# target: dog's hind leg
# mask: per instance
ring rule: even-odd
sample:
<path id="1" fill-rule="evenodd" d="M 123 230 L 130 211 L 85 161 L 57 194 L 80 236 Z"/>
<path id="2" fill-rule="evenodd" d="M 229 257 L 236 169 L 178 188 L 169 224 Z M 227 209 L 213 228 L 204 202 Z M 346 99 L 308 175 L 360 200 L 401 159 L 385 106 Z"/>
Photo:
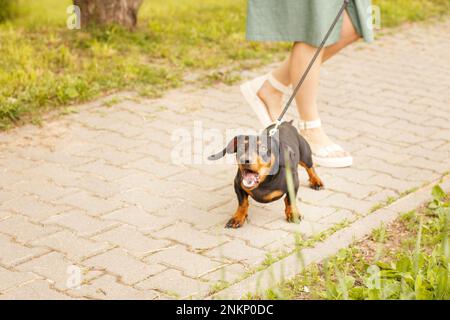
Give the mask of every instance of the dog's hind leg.
<path id="1" fill-rule="evenodd" d="M 322 181 L 319 177 L 315 171 L 313 166 L 312 151 L 310 146 L 306 140 L 303 137 L 299 136 L 299 147 L 300 157 L 299 164 L 306 170 L 309 177 L 310 187 L 315 190 L 319 190 L 323 189 L 324 185 Z"/>
<path id="2" fill-rule="evenodd" d="M 324 185 L 322 181 L 315 171 L 313 166 L 309 166 L 305 163 L 301 161 L 300 164 L 306 170 L 309 177 L 310 187 L 315 190 L 319 190 L 323 189 Z"/>

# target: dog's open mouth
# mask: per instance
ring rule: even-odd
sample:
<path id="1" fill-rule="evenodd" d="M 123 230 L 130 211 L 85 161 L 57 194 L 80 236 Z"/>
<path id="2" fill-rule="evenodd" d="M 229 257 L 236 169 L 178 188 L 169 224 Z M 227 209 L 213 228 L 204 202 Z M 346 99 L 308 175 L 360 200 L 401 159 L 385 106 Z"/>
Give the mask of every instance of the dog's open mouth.
<path id="1" fill-rule="evenodd" d="M 259 174 L 256 172 L 250 170 L 244 169 L 242 175 L 242 184 L 247 188 L 252 188 L 256 186 L 259 182 Z"/>

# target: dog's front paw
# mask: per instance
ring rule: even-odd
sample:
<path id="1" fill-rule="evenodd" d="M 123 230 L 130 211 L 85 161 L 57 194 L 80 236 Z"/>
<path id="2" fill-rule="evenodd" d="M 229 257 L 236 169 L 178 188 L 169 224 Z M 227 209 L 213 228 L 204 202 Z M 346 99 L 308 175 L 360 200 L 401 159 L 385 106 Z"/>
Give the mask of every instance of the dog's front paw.
<path id="1" fill-rule="evenodd" d="M 286 218 L 286 220 L 290 223 L 299 223 L 303 218 L 303 216 L 299 214 L 299 215 L 296 216 L 292 215 Z"/>
<path id="2" fill-rule="evenodd" d="M 245 220 L 246 219 L 241 220 L 237 219 L 234 217 L 230 219 L 225 226 L 225 228 L 231 228 L 235 229 L 239 228 L 244 224 Z"/>
<path id="3" fill-rule="evenodd" d="M 290 223 L 299 223 L 303 218 L 302 214 L 297 210 L 292 210 L 292 209 L 290 206 L 286 211 L 285 209 L 286 220 Z"/>

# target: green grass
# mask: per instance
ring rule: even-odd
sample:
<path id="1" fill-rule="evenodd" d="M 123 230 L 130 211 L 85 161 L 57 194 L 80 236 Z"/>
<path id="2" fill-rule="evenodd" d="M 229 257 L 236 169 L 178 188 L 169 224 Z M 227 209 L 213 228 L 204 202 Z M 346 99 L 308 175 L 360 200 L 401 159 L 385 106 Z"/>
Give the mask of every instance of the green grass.
<path id="1" fill-rule="evenodd" d="M 450 203 L 449 198 L 437 185 L 433 190 L 433 201 L 427 206 L 405 214 L 390 226 L 383 226 L 373 232 L 370 238 L 355 244 L 346 249 L 340 250 L 338 254 L 322 264 L 310 266 L 294 279 L 267 291 L 266 297 L 273 299 L 370 299 L 374 300 L 385 299 L 437 299 L 450 300 L 450 244 L 449 240 L 450 232 Z"/>
<path id="2" fill-rule="evenodd" d="M 15 9 L 16 18 L 0 24 L 0 130 L 28 121 L 35 121 L 44 113 L 62 106 L 86 101 L 115 90 L 132 89 L 146 96 L 156 96 L 168 89 L 180 86 L 184 75 L 194 71 L 207 74 L 198 78 L 200 82 L 207 85 L 215 82 L 234 83 L 240 79 L 234 72 L 216 70 L 223 67 L 239 70 L 250 68 L 272 61 L 288 48 L 289 44 L 254 43 L 245 41 L 245 22 L 246 0 L 211 0 L 193 1 L 187 0 L 145 1 L 140 13 L 139 27 L 132 33 L 117 27 L 111 27 L 105 30 L 95 29 L 90 32 L 71 31 L 66 28 L 66 9 L 71 0 L 42 0 L 38 1 L 18 0 L 18 5 Z M 432 15 L 442 15 L 449 7 L 449 0 L 386 1 L 378 0 L 384 14 L 383 19 L 389 27 L 403 22 L 425 19 Z M 400 3 L 398 11 L 392 3 Z"/>
<path id="3" fill-rule="evenodd" d="M 10 0 L 0 0 L 0 23 L 8 19 L 10 19 L 14 16 L 15 12 L 14 8 Z"/>
<path id="4" fill-rule="evenodd" d="M 411 22 L 422 21 L 432 17 L 439 17 L 448 14 L 450 10 L 450 0 L 373 0 L 373 4 L 379 6 L 381 10 L 382 27 L 392 27 L 397 26 L 405 22 Z"/>
<path id="5" fill-rule="evenodd" d="M 215 69 L 237 63 L 239 68 L 247 68 L 254 65 L 253 61 L 259 63 L 271 61 L 282 45 L 244 42 L 245 17 L 244 0 L 232 1 L 205 0 L 201 1 L 177 0 L 160 1 L 150 0 L 145 2 L 140 12 L 140 24 L 138 30 L 132 33 L 117 27 L 111 27 L 106 30 L 95 29 L 90 32 L 70 31 L 65 26 L 68 0 L 55 0 L 29 1 L 21 0 L 19 8 L 19 18 L 0 26 L 0 130 L 9 127 L 12 123 L 30 119 L 59 106 L 85 101 L 117 89 L 134 89 L 145 95 L 154 96 L 166 90 L 180 85 L 184 74 L 190 71 L 199 71 Z M 214 72 L 202 78 L 205 82 L 223 81 L 230 83 L 237 80 L 225 72 Z"/>

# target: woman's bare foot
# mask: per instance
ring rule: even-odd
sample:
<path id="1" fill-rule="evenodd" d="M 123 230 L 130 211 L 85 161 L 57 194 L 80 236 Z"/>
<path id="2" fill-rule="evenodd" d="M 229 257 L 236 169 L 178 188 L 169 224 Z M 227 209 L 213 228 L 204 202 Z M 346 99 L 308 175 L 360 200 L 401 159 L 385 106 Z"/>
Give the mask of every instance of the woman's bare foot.
<path id="1" fill-rule="evenodd" d="M 278 118 L 282 110 L 283 93 L 279 91 L 272 86 L 269 81 L 265 81 L 262 87 L 257 93 L 258 97 L 263 101 L 267 109 L 272 120 L 273 121 Z"/>
<path id="2" fill-rule="evenodd" d="M 300 129 L 300 134 L 307 140 L 311 147 L 313 153 L 317 153 L 320 149 L 334 145 L 334 143 L 323 130 L 321 126 L 320 128 Z M 332 151 L 328 153 L 328 158 L 343 157 L 347 157 L 351 155 L 346 151 Z"/>

